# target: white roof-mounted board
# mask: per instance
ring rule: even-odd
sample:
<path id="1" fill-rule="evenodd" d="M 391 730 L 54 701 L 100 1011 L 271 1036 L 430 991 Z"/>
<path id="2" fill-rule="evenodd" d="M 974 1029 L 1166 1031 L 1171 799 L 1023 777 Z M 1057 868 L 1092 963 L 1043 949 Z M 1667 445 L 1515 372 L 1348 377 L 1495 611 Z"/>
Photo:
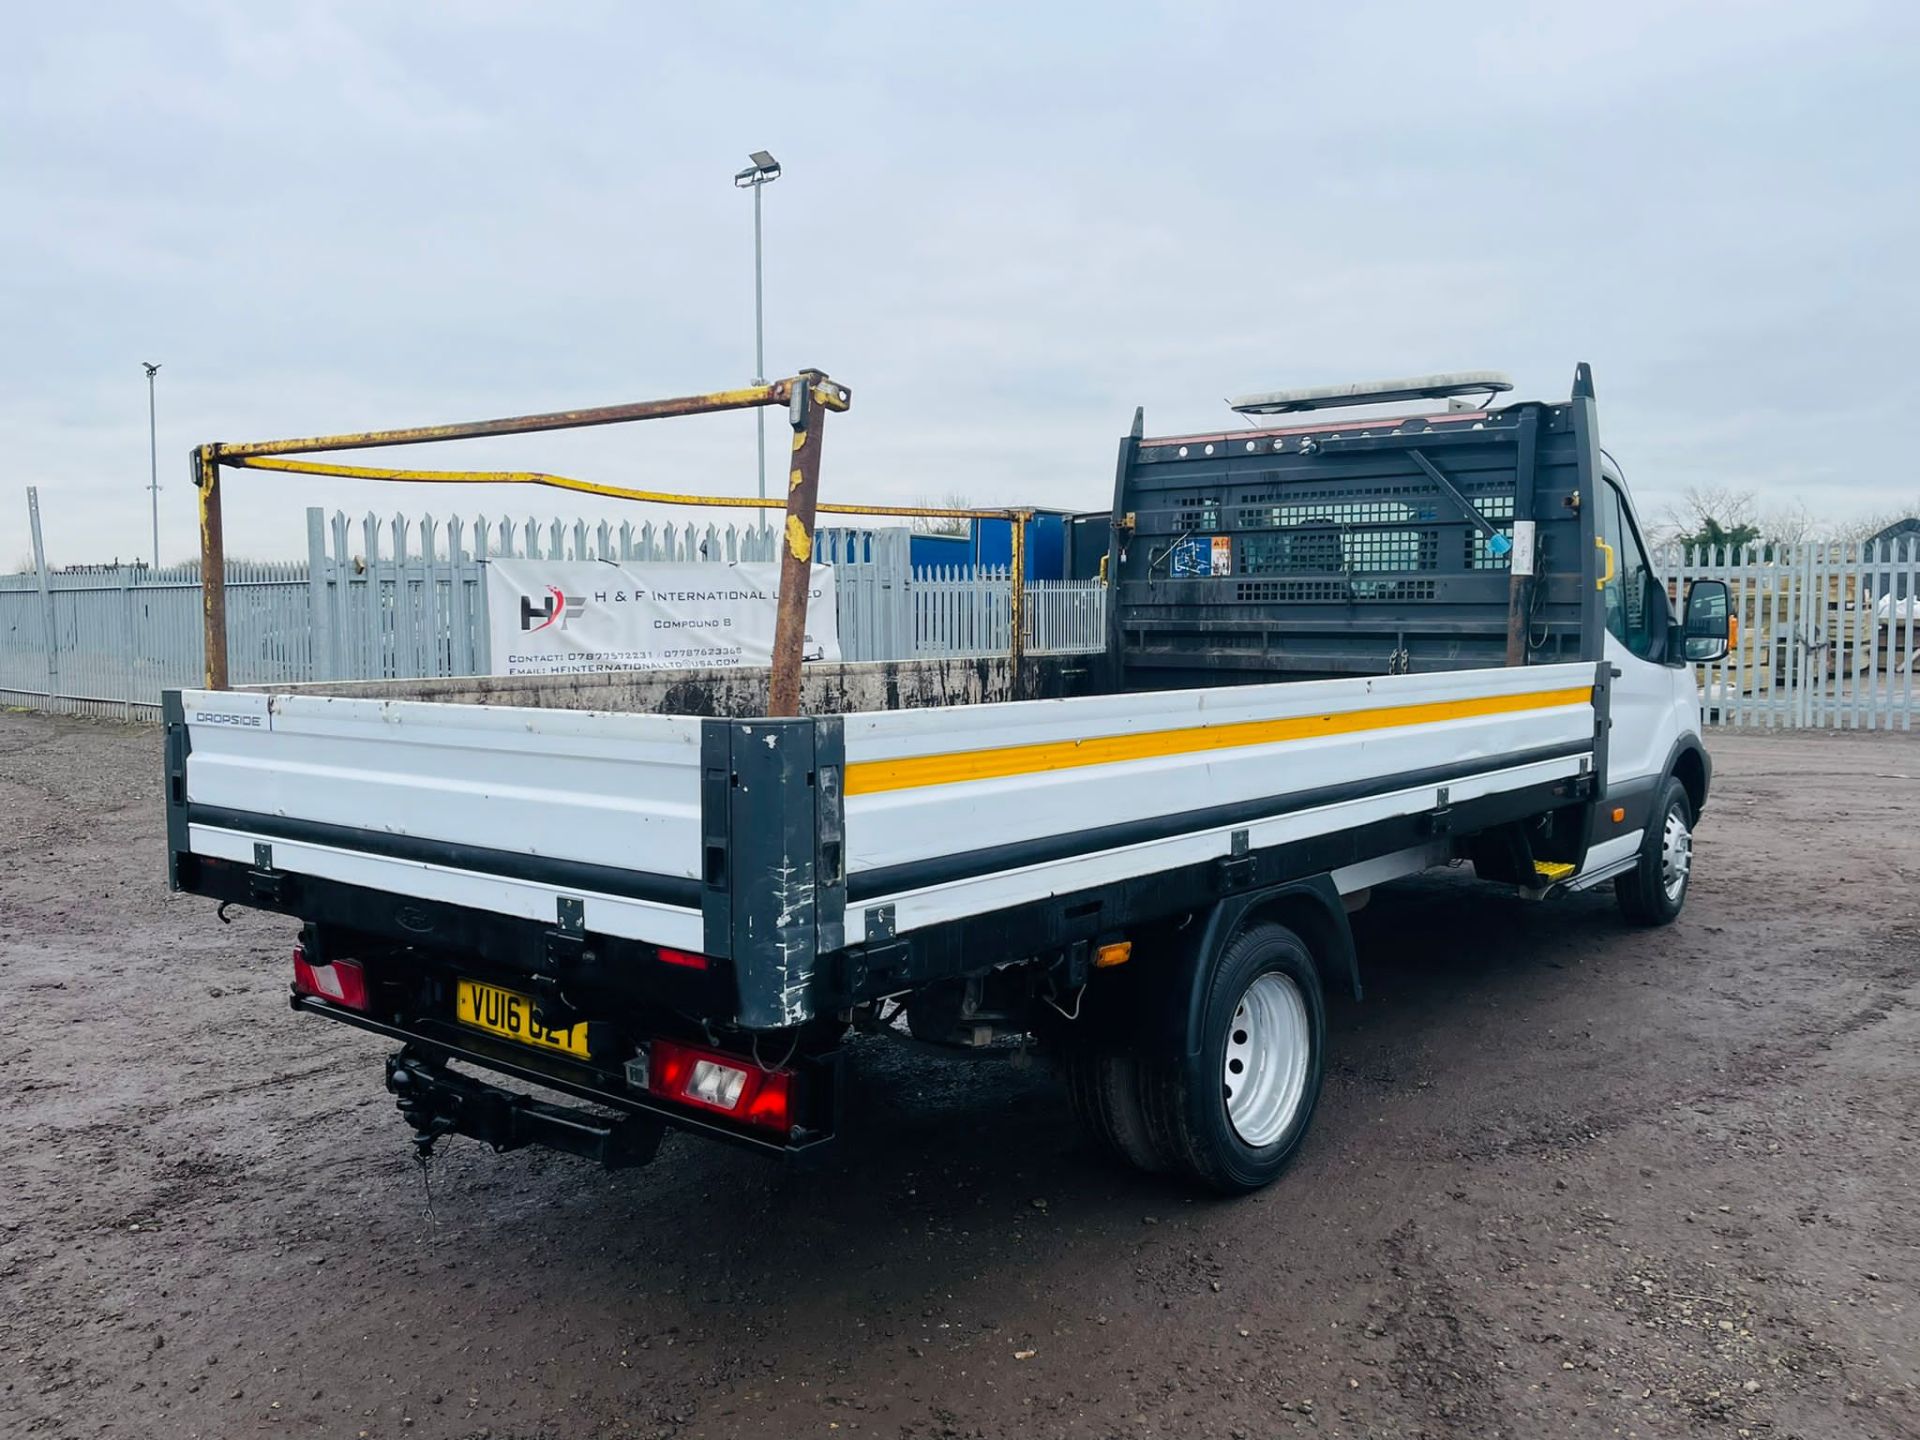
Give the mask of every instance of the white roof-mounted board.
<path id="1" fill-rule="evenodd" d="M 1445 373 L 1434 375 L 1283 390 L 1233 398 L 1228 402 L 1234 411 L 1244 414 L 1277 414 L 1349 406 L 1511 391 L 1514 387 L 1510 377 L 1503 372 L 1489 370 Z"/>

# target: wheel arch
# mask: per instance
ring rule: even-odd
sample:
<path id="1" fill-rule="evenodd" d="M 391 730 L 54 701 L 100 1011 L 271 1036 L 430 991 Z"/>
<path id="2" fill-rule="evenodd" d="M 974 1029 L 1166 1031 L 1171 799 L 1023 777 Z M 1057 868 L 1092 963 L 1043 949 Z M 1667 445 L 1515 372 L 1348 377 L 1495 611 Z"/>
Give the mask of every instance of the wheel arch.
<path id="1" fill-rule="evenodd" d="M 1185 1054 L 1197 1053 L 1202 1043 L 1208 966 L 1234 936 L 1255 923 L 1277 923 L 1299 935 L 1326 989 L 1349 984 L 1356 1000 L 1361 994 L 1356 951 L 1345 908 L 1330 876 L 1325 874 L 1220 899 L 1211 909 L 1181 968 L 1184 1021 L 1180 1040 Z"/>
<path id="2" fill-rule="evenodd" d="M 1684 735 L 1677 742 L 1667 768 L 1668 774 L 1680 782 L 1686 792 L 1696 820 L 1706 804 L 1711 782 L 1711 763 L 1704 746 L 1697 736 Z"/>
<path id="3" fill-rule="evenodd" d="M 1145 1055 L 1194 1054 L 1200 1049 L 1210 968 L 1227 943 L 1250 924 L 1273 922 L 1296 932 L 1312 959 L 1324 990 L 1347 986 L 1358 999 L 1360 988 L 1355 948 L 1344 905 L 1331 877 L 1325 874 L 1220 897 L 1205 909 L 1146 928 L 1136 936 L 1130 963 L 1093 975 L 1085 996 L 1084 1038 L 1111 1049 Z"/>
<path id="4" fill-rule="evenodd" d="M 1356 948 L 1344 902 L 1329 876 L 1321 876 L 1267 893 L 1249 907 L 1237 928 L 1260 922 L 1276 922 L 1298 933 L 1307 946 L 1325 987 L 1350 986 L 1354 1000 L 1362 998 Z"/>

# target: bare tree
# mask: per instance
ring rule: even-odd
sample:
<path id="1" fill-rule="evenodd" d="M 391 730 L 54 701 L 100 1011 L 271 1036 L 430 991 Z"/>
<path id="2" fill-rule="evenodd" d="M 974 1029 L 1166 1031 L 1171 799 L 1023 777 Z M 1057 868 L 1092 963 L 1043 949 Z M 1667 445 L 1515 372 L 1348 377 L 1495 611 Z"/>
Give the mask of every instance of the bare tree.
<path id="1" fill-rule="evenodd" d="M 964 536 L 968 534 L 970 521 L 960 517 L 912 517 L 910 525 L 915 532 L 929 535 Z M 949 491 L 940 499 L 919 498 L 912 502 L 915 506 L 933 509 L 975 509 L 974 501 L 963 492 Z"/>
<path id="2" fill-rule="evenodd" d="M 1759 501 L 1756 491 L 1723 484 L 1691 485 L 1678 501 L 1667 505 L 1655 528 L 1664 538 L 1682 540 L 1716 528 L 1727 531 L 1758 527 Z"/>
<path id="3" fill-rule="evenodd" d="M 1669 505 L 1652 528 L 1652 537 L 1657 543 L 1689 546 L 1738 547 L 1760 538 L 1759 501 L 1755 491 L 1724 484 L 1689 486 L 1679 501 Z"/>
<path id="4" fill-rule="evenodd" d="M 1826 538 L 1828 534 L 1828 526 L 1816 516 L 1801 498 L 1795 497 L 1789 501 L 1768 510 L 1762 514 L 1759 524 L 1762 535 L 1767 541 L 1783 545 L 1793 546 Z"/>
<path id="5" fill-rule="evenodd" d="M 1722 484 L 1691 486 L 1679 501 L 1669 505 L 1648 528 L 1654 543 L 1739 549 L 1748 544 L 1794 546 L 1826 540 L 1858 543 L 1905 518 L 1920 517 L 1920 496 L 1907 506 L 1867 513 L 1844 520 L 1829 520 L 1816 513 L 1801 496 L 1764 508 L 1756 490 Z"/>
<path id="6" fill-rule="evenodd" d="M 1833 538 L 1852 543 L 1862 542 L 1904 519 L 1920 517 L 1920 495 L 1908 506 L 1863 514 L 1833 527 Z"/>

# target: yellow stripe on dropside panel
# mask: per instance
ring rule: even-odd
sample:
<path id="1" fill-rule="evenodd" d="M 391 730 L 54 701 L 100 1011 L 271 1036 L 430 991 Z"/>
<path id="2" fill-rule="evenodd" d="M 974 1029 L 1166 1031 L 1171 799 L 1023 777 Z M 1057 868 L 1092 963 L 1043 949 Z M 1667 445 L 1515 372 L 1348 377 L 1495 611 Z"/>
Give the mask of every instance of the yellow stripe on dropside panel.
<path id="1" fill-rule="evenodd" d="M 845 793 L 851 796 L 1282 742 L 1591 703 L 1592 687 L 1584 686 L 1556 690 L 1395 706 L 986 749 L 848 764 L 845 774 Z"/>

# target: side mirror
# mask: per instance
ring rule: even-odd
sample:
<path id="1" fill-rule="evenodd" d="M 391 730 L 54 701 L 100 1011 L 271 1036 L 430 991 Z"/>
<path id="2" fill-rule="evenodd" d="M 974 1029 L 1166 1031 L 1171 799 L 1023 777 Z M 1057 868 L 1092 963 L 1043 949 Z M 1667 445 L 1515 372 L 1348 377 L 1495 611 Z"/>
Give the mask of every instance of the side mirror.
<path id="1" fill-rule="evenodd" d="M 1703 579 L 1692 582 L 1687 593 L 1683 626 L 1685 660 L 1692 663 L 1713 662 L 1726 657 L 1730 642 L 1730 608 L 1728 587 L 1724 581 Z"/>

